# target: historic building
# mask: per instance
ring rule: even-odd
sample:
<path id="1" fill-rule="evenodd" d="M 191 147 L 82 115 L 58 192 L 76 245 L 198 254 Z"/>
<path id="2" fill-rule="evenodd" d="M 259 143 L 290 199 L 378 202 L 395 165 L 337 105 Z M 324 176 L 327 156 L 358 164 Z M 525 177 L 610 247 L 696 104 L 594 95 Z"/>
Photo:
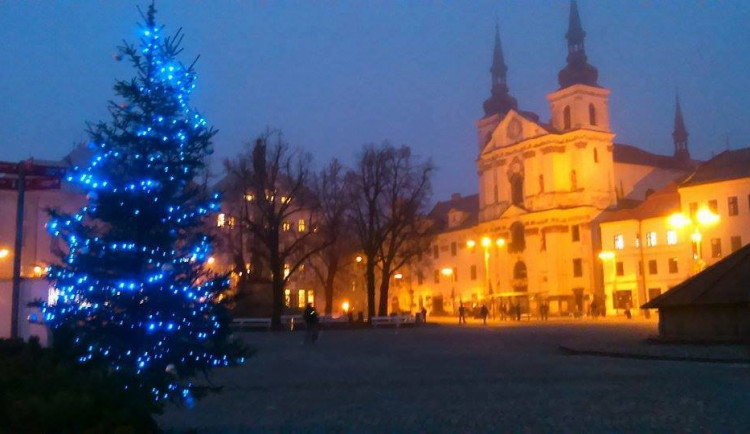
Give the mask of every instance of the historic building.
<path id="1" fill-rule="evenodd" d="M 585 35 L 576 3 L 572 0 L 566 37 L 568 49 L 566 64 L 558 74 L 559 87 L 547 95 L 550 109 L 550 121 L 542 122 L 537 114 L 522 110 L 508 89 L 506 65 L 497 28 L 491 74 L 491 96 L 483 103 L 484 117 L 477 121 L 478 141 L 477 167 L 479 195 L 438 203 L 432 214 L 444 213 L 433 248 L 432 262 L 423 264 L 418 273 L 423 279 L 410 293 L 419 303 L 407 302 L 404 295 L 400 295 L 402 309 L 424 303 L 429 310 L 452 312 L 451 307 L 463 302 L 474 306 L 481 303 L 492 307 L 520 305 L 523 311 L 534 313 L 542 300 L 548 303 L 552 314 L 584 313 L 592 305 L 600 310 L 613 304 L 612 293 L 605 293 L 602 282 L 603 267 L 599 257 L 601 246 L 598 224 L 607 211 L 630 206 L 671 182 L 687 175 L 695 166 L 687 147 L 687 136 L 678 104 L 674 135 L 675 151 L 672 156 L 658 155 L 630 145 L 615 143 L 609 122 L 608 99 L 610 91 L 600 84 L 597 69 L 588 62 L 584 43 Z M 451 227 L 452 218 L 471 223 Z"/>

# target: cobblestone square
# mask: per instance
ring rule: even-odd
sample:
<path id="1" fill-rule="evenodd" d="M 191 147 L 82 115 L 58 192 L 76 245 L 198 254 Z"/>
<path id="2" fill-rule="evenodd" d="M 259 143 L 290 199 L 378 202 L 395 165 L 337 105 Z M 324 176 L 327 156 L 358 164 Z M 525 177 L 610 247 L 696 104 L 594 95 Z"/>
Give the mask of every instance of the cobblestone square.
<path id="1" fill-rule="evenodd" d="M 196 429 L 200 432 L 292 431 L 335 432 L 639 432 L 748 432 L 750 428 L 750 378 L 748 365 L 637 360 L 565 355 L 558 349 L 560 344 L 621 350 L 640 344 L 644 338 L 657 332 L 655 321 L 555 321 L 458 326 L 445 323 L 410 329 L 388 329 L 324 331 L 316 345 L 302 345 L 304 333 L 242 333 L 244 340 L 259 351 L 242 367 L 218 371 L 211 379 L 224 390 L 197 402 L 193 409 L 171 408 L 159 419 L 163 428 L 179 431 Z M 743 347 L 732 351 L 747 353 Z M 712 351 L 704 347 L 695 351 Z"/>

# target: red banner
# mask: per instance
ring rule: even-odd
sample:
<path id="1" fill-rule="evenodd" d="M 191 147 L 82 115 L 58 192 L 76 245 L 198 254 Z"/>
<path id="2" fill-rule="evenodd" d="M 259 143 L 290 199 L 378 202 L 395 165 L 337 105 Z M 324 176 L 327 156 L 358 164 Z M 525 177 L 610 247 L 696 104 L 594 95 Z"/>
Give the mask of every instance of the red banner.
<path id="1" fill-rule="evenodd" d="M 0 190 L 17 190 L 18 188 L 18 180 L 14 178 L 0 178 Z"/>
<path id="2" fill-rule="evenodd" d="M 13 174 L 18 175 L 22 165 L 25 175 L 30 176 L 61 177 L 65 174 L 65 169 L 57 166 L 43 165 L 35 164 L 30 161 L 20 163 L 0 162 L 0 173 L 7 174 Z"/>

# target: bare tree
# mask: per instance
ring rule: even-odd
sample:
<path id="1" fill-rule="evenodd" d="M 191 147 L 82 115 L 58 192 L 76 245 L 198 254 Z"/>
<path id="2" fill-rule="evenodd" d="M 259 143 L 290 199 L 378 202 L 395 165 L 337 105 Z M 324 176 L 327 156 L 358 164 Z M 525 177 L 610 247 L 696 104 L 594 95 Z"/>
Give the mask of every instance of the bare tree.
<path id="1" fill-rule="evenodd" d="M 245 252 L 250 251 L 252 266 L 248 273 L 252 280 L 270 282 L 272 290 L 272 325 L 276 328 L 281 327 L 281 317 L 284 307 L 284 290 L 289 280 L 309 258 L 325 246 L 325 242 L 316 232 L 317 202 L 308 185 L 310 178 L 310 157 L 305 154 L 292 150 L 277 131 L 263 135 L 257 139 L 249 152 L 234 160 L 227 160 L 225 164 L 235 196 L 241 195 L 237 224 L 247 232 L 237 241 L 242 244 L 250 243 L 251 248 L 241 245 L 235 251 Z M 235 261 L 244 263 L 243 254 L 237 254 Z"/>
<path id="2" fill-rule="evenodd" d="M 380 268 L 380 302 L 377 313 L 382 316 L 387 314 L 390 278 L 398 269 L 426 248 L 427 224 L 423 218 L 431 193 L 430 177 L 434 167 L 430 161 L 418 161 L 407 146 L 395 147 L 386 142 L 380 146 L 368 145 L 364 147 L 356 168 L 348 174 L 353 190 L 350 199 L 355 228 L 365 257 L 368 306 L 368 318 L 374 317 L 375 305 L 376 268 Z"/>
<path id="3" fill-rule="evenodd" d="M 316 255 L 315 260 L 310 263 L 325 292 L 325 314 L 330 315 L 333 311 L 333 300 L 335 281 L 340 269 L 345 268 L 351 264 L 345 260 L 357 250 L 351 220 L 346 217 L 349 209 L 349 188 L 345 178 L 345 169 L 336 158 L 314 178 L 313 189 L 318 199 L 319 227 L 319 236 L 323 239 L 325 246 Z"/>

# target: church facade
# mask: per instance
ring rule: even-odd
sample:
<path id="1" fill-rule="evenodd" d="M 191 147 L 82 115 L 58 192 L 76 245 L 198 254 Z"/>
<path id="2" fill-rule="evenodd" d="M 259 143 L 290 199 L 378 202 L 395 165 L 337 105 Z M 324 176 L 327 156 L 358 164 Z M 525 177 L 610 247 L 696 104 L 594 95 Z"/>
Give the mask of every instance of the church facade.
<path id="1" fill-rule="evenodd" d="M 603 265 L 597 254 L 602 250 L 598 222 L 607 212 L 645 199 L 646 195 L 689 173 L 694 166 L 681 132 L 675 129 L 675 153 L 670 156 L 658 155 L 630 145 L 616 143 L 609 122 L 608 102 L 609 90 L 600 85 L 597 69 L 588 63 L 584 42 L 586 36 L 575 1 L 572 1 L 567 35 L 568 52 L 566 64 L 558 75 L 559 87 L 547 95 L 550 111 L 550 121 L 542 122 L 537 114 L 521 110 L 508 89 L 506 65 L 497 28 L 491 75 L 491 95 L 484 103 L 484 117 L 476 122 L 478 143 L 477 154 L 478 194 L 437 203 L 430 216 L 435 225 L 436 235 L 429 258 L 411 270 L 417 275 L 407 294 L 402 290 L 392 302 L 403 310 L 425 308 L 436 313 L 454 313 L 460 304 L 472 309 L 484 304 L 495 310 L 520 306 L 522 311 L 533 315 L 544 302 L 553 314 L 576 314 L 604 310 L 614 302 L 602 283 Z"/>

